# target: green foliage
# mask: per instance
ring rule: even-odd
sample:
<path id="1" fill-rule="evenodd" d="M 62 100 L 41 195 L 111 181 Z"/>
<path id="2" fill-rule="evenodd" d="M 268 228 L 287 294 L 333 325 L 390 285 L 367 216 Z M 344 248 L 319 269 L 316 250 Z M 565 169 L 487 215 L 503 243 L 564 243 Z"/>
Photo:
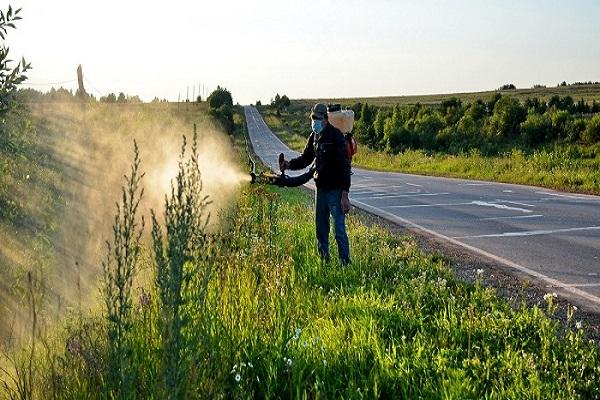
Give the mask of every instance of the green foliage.
<path id="1" fill-rule="evenodd" d="M 586 143 L 590 144 L 600 142 L 600 114 L 596 114 L 588 123 L 582 135 L 582 140 Z"/>
<path id="2" fill-rule="evenodd" d="M 135 378 L 132 374 L 131 365 L 131 351 L 130 335 L 132 327 L 131 311 L 132 307 L 132 286 L 139 258 L 141 237 L 143 230 L 143 220 L 139 230 L 137 218 L 139 204 L 143 196 L 143 191 L 140 187 L 140 183 L 143 176 L 139 171 L 140 162 L 138 145 L 134 142 L 134 158 L 129 177 L 126 177 L 126 183 L 122 190 L 121 204 L 117 204 L 117 209 L 113 224 L 113 243 L 107 242 L 107 255 L 103 265 L 104 278 L 102 291 L 106 308 L 107 327 L 108 361 L 109 397 L 132 391 L 132 383 Z"/>
<path id="3" fill-rule="evenodd" d="M 453 398 L 595 398 L 599 396 L 600 360 L 599 351 L 575 325 L 579 314 L 571 310 L 564 328 L 549 317 L 556 308 L 551 295 L 542 308 L 508 304 L 478 282 L 471 286 L 458 280 L 444 260 L 421 253 L 411 238 L 397 238 L 379 227 L 367 227 L 355 218 L 348 219 L 354 250 L 353 265 L 344 267 L 336 263 L 320 263 L 314 248 L 311 198 L 299 190 L 269 191 L 256 187 L 247 189 L 228 215 L 226 228 L 214 234 L 214 255 L 209 262 L 217 268 L 208 280 L 191 278 L 182 298 L 190 326 L 182 331 L 181 368 L 176 372 L 177 390 L 165 393 L 158 371 L 162 368 L 157 352 L 161 347 L 161 304 L 148 297 L 133 312 L 131 337 L 137 368 L 135 392 L 118 396 L 142 398 Z M 93 355 L 107 351 L 105 342 L 95 340 L 93 320 L 86 340 L 77 341 L 78 346 L 60 346 L 62 366 L 40 380 L 39 385 L 50 388 L 42 397 L 67 398 L 103 398 L 104 359 Z M 205 291 L 204 300 L 196 301 L 196 291 Z M 60 385 L 52 386 L 53 379 L 59 379 Z"/>
<path id="4" fill-rule="evenodd" d="M 21 8 L 15 10 L 9 5 L 6 12 L 0 10 L 0 37 L 2 40 L 0 47 L 0 117 L 8 111 L 11 105 L 13 95 L 19 84 L 26 80 L 28 76 L 24 75 L 32 66 L 23 58 L 14 66 L 12 66 L 12 60 L 9 59 L 9 49 L 4 42 L 9 28 L 15 29 L 15 21 L 22 19 L 19 15 Z"/>
<path id="5" fill-rule="evenodd" d="M 531 146 L 542 144 L 551 130 L 551 122 L 548 116 L 536 114 L 528 114 L 527 118 L 521 125 L 520 131 L 524 141 Z"/>
<path id="6" fill-rule="evenodd" d="M 160 328 L 162 343 L 162 365 L 160 370 L 164 378 L 165 397 L 179 398 L 183 396 L 181 380 L 185 375 L 184 355 L 185 344 L 184 331 L 189 328 L 192 322 L 185 312 L 186 303 L 185 294 L 194 278 L 202 274 L 206 279 L 210 278 L 208 272 L 200 269 L 200 258 L 205 252 L 205 228 L 209 220 L 205 213 L 208 200 L 202 193 L 202 186 L 198 164 L 197 137 L 195 129 L 191 155 L 186 161 L 186 140 L 184 136 L 180 157 L 178 174 L 172 187 L 170 196 L 165 199 L 164 219 L 167 235 L 163 238 L 162 227 L 153 211 L 152 218 L 152 233 L 155 268 L 155 284 L 160 297 L 161 312 Z M 206 287 L 198 288 L 204 293 Z"/>
<path id="7" fill-rule="evenodd" d="M 233 102 L 231 92 L 225 88 L 217 87 L 209 96 L 207 100 L 211 109 L 218 109 L 223 106 L 229 106 L 231 109 L 233 106 Z"/>
<path id="8" fill-rule="evenodd" d="M 225 88 L 217 87 L 217 89 L 210 94 L 207 100 L 209 104 L 209 113 L 220 122 L 227 133 L 232 133 L 234 129 L 233 104 L 231 93 Z"/>
<path id="9" fill-rule="evenodd" d="M 287 95 L 285 95 L 281 96 L 277 93 L 270 105 L 278 111 L 280 112 L 290 107 L 291 103 L 291 102 Z"/>
<path id="10" fill-rule="evenodd" d="M 490 136 L 502 138 L 513 138 L 517 136 L 519 132 L 519 126 L 526 119 L 527 112 L 523 106 L 515 99 L 511 97 L 502 97 L 496 101 L 493 108 L 493 113 L 489 121 L 488 130 Z"/>

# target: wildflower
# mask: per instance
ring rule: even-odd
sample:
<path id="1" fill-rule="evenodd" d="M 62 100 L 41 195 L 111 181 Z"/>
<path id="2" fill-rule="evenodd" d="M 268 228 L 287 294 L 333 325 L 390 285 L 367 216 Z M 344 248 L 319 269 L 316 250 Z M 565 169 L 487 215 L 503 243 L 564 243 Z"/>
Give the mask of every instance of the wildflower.
<path id="1" fill-rule="evenodd" d="M 241 378 L 240 374 L 239 373 L 235 375 L 235 380 L 236 382 L 240 382 Z"/>
<path id="2" fill-rule="evenodd" d="M 258 376 L 256 376 L 257 383 L 258 381 L 260 384 L 260 380 Z"/>
<path id="3" fill-rule="evenodd" d="M 323 365 L 326 366 L 327 366 L 327 362 L 324 358 L 323 360 Z"/>
<path id="4" fill-rule="evenodd" d="M 289 358 L 284 357 L 283 359 L 284 361 L 287 366 L 291 366 L 292 364 L 292 360 L 293 359 Z"/>
<path id="5" fill-rule="evenodd" d="M 253 364 L 250 362 L 248 362 L 248 366 L 249 368 L 253 368 Z"/>
<path id="6" fill-rule="evenodd" d="M 556 293 L 555 292 L 551 292 L 553 293 L 551 294 L 553 298 L 557 298 L 558 297 Z"/>
<path id="7" fill-rule="evenodd" d="M 575 325 L 577 329 L 582 329 L 582 323 L 581 321 L 577 321 Z"/>
<path id="8" fill-rule="evenodd" d="M 577 311 L 578 310 L 577 306 L 573 305 L 572 307 L 573 311 Z"/>
<path id="9" fill-rule="evenodd" d="M 303 341 L 302 345 L 305 349 L 308 345 L 309 344 L 305 341 Z"/>
<path id="10" fill-rule="evenodd" d="M 482 270 L 484 269 L 477 269 L 477 275 L 482 275 L 484 271 Z"/>
<path id="11" fill-rule="evenodd" d="M 29 180 L 30 179 L 30 175 L 28 175 L 30 174 L 26 175 L 26 180 Z"/>
<path id="12" fill-rule="evenodd" d="M 246 367 L 246 363 L 242 362 L 241 361 L 241 365 L 242 369 L 244 367 Z"/>
<path id="13" fill-rule="evenodd" d="M 297 328 L 295 331 L 295 333 L 293 337 L 294 340 L 298 340 L 299 337 L 302 331 L 300 328 Z"/>

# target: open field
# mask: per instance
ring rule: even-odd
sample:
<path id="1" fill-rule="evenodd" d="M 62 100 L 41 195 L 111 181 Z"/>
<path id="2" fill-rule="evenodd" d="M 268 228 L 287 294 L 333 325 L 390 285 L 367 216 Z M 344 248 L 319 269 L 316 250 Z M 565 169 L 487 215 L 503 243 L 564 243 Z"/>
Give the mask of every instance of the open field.
<path id="1" fill-rule="evenodd" d="M 441 101 L 453 98 L 458 98 L 465 102 L 473 102 L 477 100 L 486 100 L 496 93 L 516 97 L 519 101 L 523 101 L 527 98 L 537 97 L 541 100 L 546 100 L 555 95 L 562 96 L 571 96 L 576 101 L 582 99 L 587 102 L 591 102 L 595 100 L 600 103 L 600 85 L 578 85 L 541 88 L 533 88 L 510 90 L 494 90 L 478 92 L 454 93 L 422 95 L 414 95 L 371 97 L 341 98 L 301 99 L 296 99 L 292 100 L 292 105 L 300 107 L 309 107 L 318 102 L 322 102 L 327 104 L 334 103 L 350 106 L 357 103 L 367 103 L 378 106 L 409 105 L 418 103 L 430 105 L 442 103 Z"/>

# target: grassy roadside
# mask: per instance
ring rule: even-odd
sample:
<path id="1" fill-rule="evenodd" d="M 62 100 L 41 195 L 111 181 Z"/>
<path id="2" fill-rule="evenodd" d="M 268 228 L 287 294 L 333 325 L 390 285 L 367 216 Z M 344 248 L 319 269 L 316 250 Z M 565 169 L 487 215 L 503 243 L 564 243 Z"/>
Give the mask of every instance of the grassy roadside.
<path id="1" fill-rule="evenodd" d="M 528 153 L 517 150 L 498 156 L 485 156 L 475 150 L 465 154 L 453 155 L 442 153 L 430 153 L 420 150 L 408 150 L 396 155 L 370 149 L 361 145 L 353 160 L 353 165 L 364 168 L 376 170 L 483 180 L 539 186 L 568 191 L 600 194 L 600 144 L 591 146 L 569 145 L 544 148 Z M 268 126 L 286 143 L 293 149 L 301 151 L 306 143 L 306 136 L 309 131 L 308 118 L 302 109 L 294 109 L 288 113 L 283 113 L 278 117 L 273 111 L 262 109 L 262 113 Z"/>
<path id="2" fill-rule="evenodd" d="M 183 295 L 183 316 L 176 381 L 177 393 L 184 397 L 274 398 L 320 397 L 329 398 L 396 397 L 405 398 L 597 398 L 600 394 L 596 383 L 600 377 L 600 355 L 595 345 L 587 342 L 576 326 L 577 312 L 569 318 L 572 330 L 563 331 L 538 308 L 515 310 L 479 284 L 469 285 L 458 281 L 441 260 L 422 254 L 408 237 L 399 240 L 380 228 L 367 228 L 352 217 L 348 223 L 355 262 L 349 267 L 319 262 L 314 250 L 311 198 L 301 190 L 273 190 L 256 187 L 247 189 L 230 215 L 227 231 L 201 248 L 204 260 L 187 266 L 201 275 L 191 279 Z M 117 389 L 110 384 L 109 352 L 103 331 L 107 328 L 100 316 L 94 316 L 82 323 L 74 321 L 54 343 L 55 354 L 39 363 L 37 387 L 41 397 L 74 398 L 101 398 Z M 164 370 L 163 312 L 157 287 L 147 285 L 133 298 L 127 352 L 119 356 L 131 380 L 123 389 L 130 395 L 145 398 L 160 398 L 166 393 L 169 371 Z M 153 269 L 150 258 L 142 257 L 141 270 Z M 550 295 L 547 307 L 552 314 L 554 300 Z M 208 282 L 201 273 L 211 270 Z"/>

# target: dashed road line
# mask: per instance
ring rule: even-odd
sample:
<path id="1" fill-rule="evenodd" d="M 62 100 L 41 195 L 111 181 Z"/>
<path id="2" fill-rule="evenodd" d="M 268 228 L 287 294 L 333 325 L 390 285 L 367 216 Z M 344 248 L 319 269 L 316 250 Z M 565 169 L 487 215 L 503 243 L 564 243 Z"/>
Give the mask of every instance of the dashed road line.
<path id="1" fill-rule="evenodd" d="M 481 218 L 478 220 L 482 221 L 493 220 L 512 219 L 519 219 L 538 218 L 542 217 L 544 216 L 539 214 L 537 215 L 529 215 L 509 216 L 495 217 Z"/>
<path id="2" fill-rule="evenodd" d="M 563 229 L 547 230 L 538 230 L 515 232 L 507 232 L 496 234 L 477 235 L 467 236 L 462 236 L 452 237 L 455 239 L 466 239 L 481 238 L 504 237 L 516 237 L 527 236 L 546 235 L 551 234 L 572 232 L 585 231 L 600 230 L 600 226 L 589 226 L 591 227 L 568 228 Z"/>

